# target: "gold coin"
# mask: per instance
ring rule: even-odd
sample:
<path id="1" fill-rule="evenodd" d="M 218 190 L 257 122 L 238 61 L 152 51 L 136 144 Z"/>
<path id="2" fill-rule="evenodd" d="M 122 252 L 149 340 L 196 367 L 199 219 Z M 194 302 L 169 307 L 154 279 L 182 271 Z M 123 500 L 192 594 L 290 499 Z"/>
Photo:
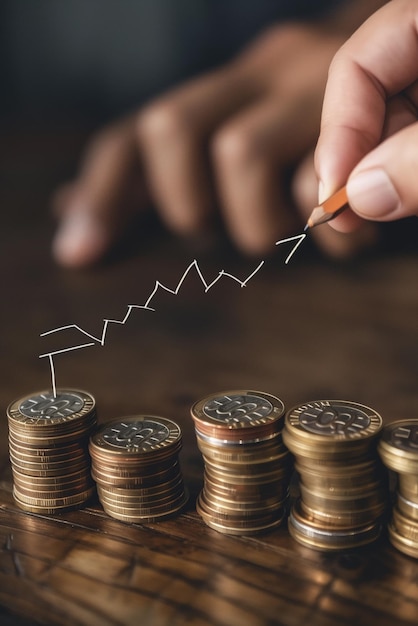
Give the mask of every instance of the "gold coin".
<path id="1" fill-rule="evenodd" d="M 317 478 L 313 478 L 306 473 L 302 475 L 299 475 L 305 486 L 314 491 L 322 493 L 331 492 L 342 495 L 347 495 L 352 494 L 354 490 L 361 491 L 366 491 L 369 485 L 378 485 L 380 486 L 387 485 L 387 479 L 384 475 L 381 481 L 377 481 L 373 478 L 369 480 L 367 476 L 363 477 L 357 484 L 352 482 L 347 476 L 346 482 L 342 479 L 333 481 L 331 476 L 321 481 Z"/>
<path id="2" fill-rule="evenodd" d="M 18 463 L 18 464 L 34 468 L 44 468 L 53 467 L 57 468 L 61 465 L 66 464 L 71 465 L 72 463 L 76 464 L 81 461 L 90 462 L 90 458 L 87 452 L 82 453 L 70 454 L 64 453 L 59 455 L 49 456 L 29 455 L 15 452 L 12 448 L 9 448 L 9 454 L 10 458 Z"/>
<path id="3" fill-rule="evenodd" d="M 172 517 L 180 513 L 185 507 L 188 501 L 188 494 L 185 492 L 181 501 L 176 506 L 172 506 L 169 510 L 159 513 L 153 512 L 149 515 L 141 514 L 126 513 L 112 507 L 103 506 L 104 511 L 111 517 L 129 523 L 148 523 L 157 522 L 163 519 Z"/>
<path id="4" fill-rule="evenodd" d="M 320 528 L 312 524 L 310 520 L 305 516 L 300 506 L 300 502 L 297 501 L 292 508 L 288 520 L 288 530 L 292 537 L 298 542 L 311 548 L 327 551 L 336 551 L 359 547 L 373 542 L 380 536 L 381 530 L 381 524 L 378 522 L 373 522 L 364 526 L 355 528 L 341 529 Z"/>
<path id="5" fill-rule="evenodd" d="M 160 512 L 164 512 L 169 508 L 177 505 L 179 501 L 183 499 L 184 495 L 184 490 L 183 486 L 174 492 L 159 499 L 155 498 L 149 501 L 144 501 L 137 498 L 131 499 L 127 498 L 121 502 L 120 498 L 117 500 L 113 499 L 112 494 L 107 494 L 105 490 L 98 490 L 99 499 L 101 503 L 123 512 L 124 508 L 128 513 L 131 509 L 143 514 L 147 514 L 151 510 L 156 513 Z"/>
<path id="6" fill-rule="evenodd" d="M 291 463 L 291 457 L 287 457 L 280 461 L 272 461 L 264 463 L 249 463 L 245 462 L 239 463 L 231 463 L 227 461 L 215 461 L 202 454 L 204 462 L 213 470 L 229 476 L 244 477 L 244 480 L 257 476 L 264 476 L 276 474 L 276 476 L 289 471 Z"/>
<path id="7" fill-rule="evenodd" d="M 235 465 L 233 470 L 223 464 L 208 463 L 207 461 L 205 468 L 209 476 L 215 481 L 222 483 L 233 483 L 237 485 L 243 484 L 248 485 L 261 485 L 277 481 L 278 482 L 289 479 L 291 469 L 290 465 L 268 465 L 262 469 L 268 471 L 259 471 L 259 467 L 252 467 L 250 473 L 247 468 L 244 468 Z"/>
<path id="8" fill-rule="evenodd" d="M 241 501 L 245 501 L 245 499 L 254 500 L 261 500 L 275 496 L 283 498 L 289 493 L 289 487 L 287 482 L 281 482 L 257 485 L 238 485 L 226 483 L 220 483 L 211 479 L 205 470 L 204 479 L 205 489 L 219 496 Z"/>
<path id="9" fill-rule="evenodd" d="M 107 453 L 106 454 L 98 453 L 91 444 L 89 450 L 93 464 L 94 463 L 104 468 L 107 467 L 112 468 L 117 467 L 120 471 L 124 471 L 130 473 L 137 471 L 154 471 L 160 467 L 166 467 L 172 463 L 178 455 L 182 446 L 181 441 L 169 448 L 154 452 L 148 455 L 142 454 L 134 456 L 130 454 L 125 456 L 121 455 L 117 457 Z"/>
<path id="10" fill-rule="evenodd" d="M 45 477 L 29 476 L 16 470 L 17 469 L 12 467 L 13 479 L 22 483 L 29 481 L 31 484 L 48 485 L 54 485 L 58 486 L 63 485 L 72 484 L 86 478 L 91 479 L 90 470 L 87 468 L 81 471 L 77 471 L 69 474 L 65 474 L 57 476 L 47 476 Z"/>
<path id="11" fill-rule="evenodd" d="M 91 480 L 90 483 L 85 483 L 78 486 L 65 488 L 66 489 L 49 489 L 41 490 L 37 487 L 33 488 L 29 486 L 24 486 L 14 483 L 14 487 L 16 488 L 19 499 L 30 498 L 40 500 L 59 500 L 74 497 L 78 497 L 80 493 L 83 493 L 94 488 L 94 484 Z"/>
<path id="12" fill-rule="evenodd" d="M 381 502 L 367 509 L 359 510 L 334 510 L 315 508 L 310 507 L 306 502 L 300 499 L 300 509 L 305 519 L 309 521 L 312 525 L 322 529 L 330 528 L 335 529 L 343 528 L 347 530 L 351 530 L 360 527 L 373 523 L 380 519 L 387 509 Z"/>
<path id="13" fill-rule="evenodd" d="M 118 462 L 113 464 L 109 463 L 98 462 L 96 459 L 92 458 L 92 467 L 95 471 L 99 471 L 104 474 L 118 478 L 130 478 L 138 476 L 149 477 L 161 475 L 170 470 L 176 465 L 177 458 L 166 461 L 166 460 L 157 463 L 139 464 L 133 464 L 130 466 L 122 465 Z"/>
<path id="14" fill-rule="evenodd" d="M 240 484 L 231 483 L 214 480 L 205 472 L 204 477 L 204 485 L 208 486 L 209 489 L 218 495 L 221 496 L 229 497 L 236 500 L 248 498 L 251 499 L 262 499 L 288 493 L 289 489 L 289 481 L 283 481 L 273 484 L 266 485 L 262 483 L 258 484 L 252 484 L 248 485 L 244 483 Z"/>
<path id="15" fill-rule="evenodd" d="M 389 539 L 393 546 L 397 549 L 405 554 L 414 558 L 418 558 L 418 544 L 416 541 L 404 536 L 400 534 L 396 527 L 391 523 L 388 526 L 388 531 Z"/>
<path id="16" fill-rule="evenodd" d="M 184 485 L 182 481 L 180 481 L 176 486 L 169 490 L 164 490 L 160 493 L 145 494 L 137 493 L 135 489 L 126 489 L 124 494 L 115 494 L 102 487 L 97 486 L 99 497 L 104 499 L 110 503 L 116 505 L 128 504 L 139 505 L 150 505 L 162 504 L 166 501 L 172 500 L 181 495 L 184 491 Z"/>
<path id="17" fill-rule="evenodd" d="M 255 440 L 257 441 L 242 439 L 227 440 L 210 436 L 201 431 L 195 426 L 195 432 L 197 440 L 210 445 L 232 451 L 242 450 L 243 452 L 247 449 L 255 451 L 266 449 L 271 446 L 283 452 L 287 450 L 283 442 L 282 431 L 274 432 L 269 436 L 262 440 Z"/>
<path id="18" fill-rule="evenodd" d="M 28 496 L 24 494 L 14 486 L 13 491 L 13 495 L 15 499 L 21 506 L 25 506 L 37 508 L 39 510 L 46 508 L 47 509 L 62 509 L 69 507 L 76 506 L 89 500 L 95 492 L 95 488 L 90 488 L 77 494 L 71 496 L 54 498 L 40 498 Z"/>
<path id="19" fill-rule="evenodd" d="M 418 545 L 418 522 L 406 516 L 402 512 L 399 508 L 395 506 L 392 511 L 392 525 L 397 529 L 398 533 L 404 537 L 413 541 Z"/>
<path id="20" fill-rule="evenodd" d="M 216 446 L 209 446 L 198 441 L 198 447 L 204 458 L 209 461 L 232 464 L 245 464 L 250 466 L 259 465 L 264 465 L 275 462 L 282 464 L 286 462 L 290 462 L 290 456 L 289 452 L 271 448 L 263 453 L 263 451 L 234 451 L 225 450 L 225 448 L 216 448 Z"/>
<path id="21" fill-rule="evenodd" d="M 284 405 L 279 398 L 262 392 L 251 390 L 233 390 L 224 392 L 213 393 L 195 403 L 191 409 L 191 415 L 199 432 L 208 436 L 228 442 L 238 441 L 247 442 L 255 442 L 267 439 L 280 431 L 283 425 Z"/>
<path id="22" fill-rule="evenodd" d="M 40 491 L 55 491 L 55 492 L 70 489 L 78 491 L 82 491 L 94 485 L 93 479 L 87 474 L 81 475 L 70 482 L 62 483 L 45 483 L 35 482 L 26 478 L 22 479 L 18 477 L 14 472 L 13 475 L 13 482 L 16 487 L 20 489 L 28 489 Z"/>
<path id="23" fill-rule="evenodd" d="M 282 524 L 285 516 L 285 508 L 276 510 L 271 514 L 254 520 L 242 519 L 228 519 L 224 516 L 219 517 L 211 512 L 207 507 L 202 497 L 202 492 L 198 498 L 196 504 L 196 510 L 206 525 L 215 530 L 224 534 L 244 536 L 247 535 L 256 535 L 270 531 Z"/>
<path id="24" fill-rule="evenodd" d="M 372 460 L 375 463 L 379 461 L 374 450 L 374 446 L 367 444 L 362 452 L 355 448 L 349 449 L 346 448 L 344 454 L 338 455 L 338 446 L 336 446 L 337 452 L 333 451 L 330 455 L 328 450 L 305 445 L 296 453 L 289 449 L 295 458 L 295 462 L 304 469 L 316 471 L 329 474 L 340 471 L 342 469 L 346 470 L 347 463 L 357 471 L 357 466 Z"/>
<path id="25" fill-rule="evenodd" d="M 418 504 L 418 475 L 401 473 L 402 474 L 398 474 L 398 491 L 407 499 L 413 502 Z"/>
<path id="26" fill-rule="evenodd" d="M 84 391 L 72 389 L 58 389 L 55 396 L 50 390 L 32 393 L 11 403 L 7 410 L 9 425 L 23 432 L 40 432 L 46 428 L 53 431 L 55 427 L 61 428 L 69 424 L 73 425 L 76 422 L 82 422 L 84 418 L 95 411 L 95 400 L 90 394 Z"/>
<path id="27" fill-rule="evenodd" d="M 281 433 L 275 433 L 270 437 L 264 440 L 258 441 L 243 441 L 239 440 L 233 441 L 229 441 L 205 435 L 206 434 L 200 432 L 199 429 L 195 428 L 195 432 L 198 442 L 201 442 L 209 447 L 213 447 L 222 449 L 226 451 L 235 452 L 239 452 L 243 454 L 250 452 L 257 453 L 268 452 L 271 448 L 276 454 L 276 451 L 285 452 L 287 450 L 283 443 L 283 439 Z"/>
<path id="28" fill-rule="evenodd" d="M 376 438 L 382 427 L 382 417 L 369 407 L 349 401 L 341 400 L 318 400 L 296 406 L 287 413 L 285 421 L 285 430 L 283 434 L 286 445 L 288 439 L 294 439 L 311 447 L 319 446 L 332 452 L 336 449 L 335 443 L 343 444 L 341 450 L 351 447 L 355 447 L 357 442 Z"/>
<path id="29" fill-rule="evenodd" d="M 378 449 L 380 455 L 385 465 L 396 472 L 405 473 L 418 474 L 418 419 L 409 419 L 407 420 L 400 420 L 388 425 L 384 428 L 379 442 Z"/>
<path id="30" fill-rule="evenodd" d="M 276 496 L 257 501 L 245 500 L 235 500 L 226 498 L 215 494 L 205 485 L 204 490 L 206 500 L 215 508 L 218 510 L 222 510 L 233 513 L 236 512 L 244 512 L 249 514 L 258 513 L 266 513 L 273 509 L 282 508 L 285 500 Z"/>
<path id="31" fill-rule="evenodd" d="M 375 477 L 380 479 L 388 473 L 378 457 L 374 454 L 369 453 L 362 463 L 349 463 L 349 471 L 347 471 L 347 462 L 333 462 L 333 464 L 323 465 L 300 456 L 295 463 L 295 468 L 300 474 L 307 475 L 319 481 L 329 480 L 335 482 L 347 483 L 351 481 L 354 485 L 364 478 Z"/>
<path id="32" fill-rule="evenodd" d="M 211 516 L 207 516 L 200 508 L 198 512 L 205 524 L 212 529 L 221 533 L 233 536 L 253 536 L 266 533 L 271 531 L 282 525 L 285 516 L 284 512 L 281 517 L 275 518 L 268 522 L 263 523 L 260 525 L 254 525 L 247 527 L 243 527 L 226 524 L 213 519 Z"/>
<path id="33" fill-rule="evenodd" d="M 399 491 L 397 494 L 396 506 L 401 513 L 405 516 L 411 520 L 413 520 L 418 523 L 418 503 L 407 499 Z"/>
<path id="34" fill-rule="evenodd" d="M 75 463 L 85 460 L 90 461 L 90 458 L 88 452 L 72 454 L 68 454 L 64 453 L 59 455 L 49 456 L 41 456 L 16 453 L 13 449 L 9 448 L 9 456 L 17 462 L 23 464 L 32 465 L 34 468 L 39 467 L 52 465 L 57 467 L 61 464 L 71 464 L 72 460 Z"/>
<path id="35" fill-rule="evenodd" d="M 349 463 L 355 465 L 361 460 L 369 456 L 372 445 L 370 441 L 366 439 L 353 442 L 351 441 L 329 441 L 325 440 L 325 444 L 320 443 L 317 438 L 312 437 L 310 443 L 298 441 L 286 429 L 283 433 L 283 437 L 285 444 L 289 450 L 299 462 L 303 461 L 306 465 L 313 464 L 320 467 L 332 469 L 337 465 L 341 466 L 342 463 Z"/>
<path id="36" fill-rule="evenodd" d="M 370 458 L 371 449 L 373 447 L 370 441 L 366 439 L 353 442 L 340 441 L 328 442 L 323 446 L 313 437 L 310 443 L 297 441 L 286 429 L 283 433 L 283 438 L 286 446 L 298 462 L 310 466 L 314 465 L 318 468 L 331 471 L 335 466 L 340 466 L 345 463 L 352 465 L 356 465 L 365 458 Z"/>
<path id="37" fill-rule="evenodd" d="M 80 443 L 54 445 L 42 447 L 38 446 L 30 446 L 15 439 L 10 434 L 9 441 L 9 448 L 18 456 L 42 457 L 53 458 L 58 457 L 64 454 L 67 455 L 83 455 L 88 454 L 88 446 Z"/>
<path id="38" fill-rule="evenodd" d="M 125 460 L 131 458 L 139 461 L 148 457 L 158 458 L 165 455 L 174 447 L 177 451 L 181 443 L 181 431 L 179 426 L 171 420 L 156 416 L 134 415 L 114 420 L 102 425 L 92 437 L 90 448 L 92 456 L 96 454 L 101 457 Z"/>
<path id="39" fill-rule="evenodd" d="M 27 465 L 20 465 L 12 462 L 12 471 L 18 470 L 18 472 L 27 476 L 29 481 L 33 477 L 42 477 L 47 478 L 64 476 L 68 473 L 81 472 L 89 471 L 89 467 L 87 463 L 83 461 L 83 463 L 79 463 L 75 465 L 60 466 L 59 468 L 55 468 L 51 467 L 47 469 L 36 469 L 28 468 Z"/>
<path id="40" fill-rule="evenodd" d="M 150 496 L 154 494 L 159 494 L 164 491 L 168 491 L 177 487 L 178 485 L 183 483 L 183 479 L 181 473 L 177 473 L 165 481 L 160 481 L 150 486 L 144 486 L 142 485 L 138 486 L 120 487 L 112 485 L 104 485 L 103 488 L 107 493 L 116 495 L 115 497 L 126 494 L 127 491 L 138 494 L 138 496 L 144 495 L 145 496 Z"/>
<path id="41" fill-rule="evenodd" d="M 92 412 L 86 416 L 79 417 L 78 420 L 66 422 L 57 420 L 53 425 L 49 426 L 44 425 L 33 427 L 28 427 L 26 423 L 24 427 L 9 420 L 9 430 L 13 437 L 19 440 L 31 441 L 35 444 L 42 440 L 46 439 L 55 443 L 59 444 L 68 439 L 72 439 L 74 435 L 82 436 L 88 434 L 97 423 L 97 416 L 95 412 Z"/>
<path id="42" fill-rule="evenodd" d="M 50 443 L 51 448 L 58 447 L 64 447 L 76 443 L 80 443 L 82 444 L 87 443 L 90 436 L 90 433 L 94 431 L 95 425 L 93 424 L 89 430 L 81 432 L 82 431 L 76 431 L 70 435 L 56 436 L 47 435 L 44 437 L 21 437 L 20 434 L 18 438 L 12 436 L 12 432 L 9 430 L 9 440 L 16 441 L 21 445 L 26 447 L 29 453 L 34 449 L 47 447 Z"/>
<path id="43" fill-rule="evenodd" d="M 138 473 L 129 473 L 127 476 L 123 471 L 122 475 L 116 471 L 114 472 L 102 471 L 102 469 L 92 465 L 92 476 L 97 482 L 106 486 L 112 486 L 121 488 L 134 487 L 150 487 L 155 486 L 173 479 L 179 475 L 180 471 L 179 463 L 175 462 L 169 467 L 157 473 L 146 474 Z"/>
<path id="44" fill-rule="evenodd" d="M 301 483 L 299 483 L 302 501 L 312 509 L 324 511 L 328 513 L 339 512 L 345 512 L 349 511 L 356 512 L 374 510 L 375 507 L 384 510 L 386 506 L 385 492 L 383 490 L 379 491 L 374 490 L 362 496 L 352 497 L 341 497 L 330 495 L 322 495 L 308 489 Z"/>
<path id="45" fill-rule="evenodd" d="M 313 487 L 305 482 L 305 473 L 299 482 L 300 487 L 304 489 L 305 492 L 318 497 L 342 502 L 347 501 L 352 501 L 363 500 L 366 498 L 373 498 L 377 496 L 381 499 L 386 499 L 386 493 L 385 484 L 380 481 L 370 481 L 364 484 L 344 486 L 328 484 Z"/>
<path id="46" fill-rule="evenodd" d="M 418 473 L 418 464 L 414 462 L 409 459 L 398 456 L 392 455 L 390 456 L 385 454 L 383 457 L 381 446 L 379 448 L 379 452 L 381 455 L 383 461 L 387 468 L 395 472 L 399 475 L 404 474 L 414 474 Z"/>
<path id="47" fill-rule="evenodd" d="M 258 524 L 261 520 L 270 519 L 271 515 L 275 515 L 276 511 L 281 508 L 277 502 L 268 507 L 258 507 L 252 510 L 244 508 L 242 509 L 233 508 L 224 506 L 221 502 L 216 501 L 207 494 L 204 487 L 199 496 L 199 501 L 202 507 L 213 516 L 220 520 L 232 522 L 237 524 L 241 522 L 248 524 L 255 520 Z"/>
<path id="48" fill-rule="evenodd" d="M 50 507 L 30 505 L 26 503 L 20 501 L 14 496 L 14 501 L 19 508 L 25 511 L 33 513 L 38 513 L 44 515 L 55 515 L 60 514 L 66 512 L 77 510 L 85 507 L 88 502 L 87 500 L 80 501 L 70 506 L 50 506 Z"/>

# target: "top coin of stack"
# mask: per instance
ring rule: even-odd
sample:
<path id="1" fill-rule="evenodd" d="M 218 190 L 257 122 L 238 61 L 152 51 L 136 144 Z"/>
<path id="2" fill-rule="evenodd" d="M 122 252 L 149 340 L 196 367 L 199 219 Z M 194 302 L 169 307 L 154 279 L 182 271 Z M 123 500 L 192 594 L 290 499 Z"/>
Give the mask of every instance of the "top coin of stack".
<path id="1" fill-rule="evenodd" d="M 171 516 L 183 509 L 187 501 L 187 494 L 184 488 L 178 456 L 182 446 L 181 428 L 173 421 L 162 417 L 138 415 L 125 417 L 103 424 L 91 438 L 89 449 L 92 459 L 92 474 L 97 484 L 98 496 L 103 507 L 108 515 L 126 522 L 149 522 Z"/>
<path id="2" fill-rule="evenodd" d="M 14 487 L 13 492 L 15 500 L 20 507 L 32 512 L 55 513 L 79 507 L 89 499 L 95 491 L 90 472 L 90 458 L 88 452 L 88 440 L 97 422 L 96 408 L 94 397 L 84 391 L 69 389 L 59 389 L 55 395 L 48 390 L 26 396 L 11 403 L 7 410 L 9 430 L 9 451 L 12 468 Z"/>
<path id="3" fill-rule="evenodd" d="M 384 464 L 397 474 L 397 489 L 395 506 L 392 511 L 392 518 L 388 526 L 389 538 L 392 544 L 401 551 L 410 556 L 418 558 L 418 419 L 409 419 L 397 421 L 385 427 L 379 442 L 378 450 Z"/>
<path id="4" fill-rule="evenodd" d="M 379 536 L 381 527 L 380 520 L 386 508 L 387 499 L 386 476 L 380 463 L 376 450 L 377 439 L 382 427 L 382 419 L 377 413 L 368 407 L 348 401 L 330 400 L 320 400 L 299 405 L 287 413 L 283 436 L 284 442 L 295 457 L 295 467 L 299 474 L 300 498 L 294 504 L 289 517 L 289 531 L 296 540 L 311 547 L 326 550 L 339 550 L 367 544 Z"/>
<path id="5" fill-rule="evenodd" d="M 248 535 L 267 530 L 281 524 L 285 512 L 284 507 L 288 494 L 290 471 L 290 455 L 282 443 L 281 432 L 283 426 L 284 408 L 282 401 L 272 395 L 250 390 L 237 390 L 213 394 L 195 403 L 191 409 L 198 445 L 205 462 L 204 485 L 197 502 L 197 510 L 207 525 L 225 534 Z"/>

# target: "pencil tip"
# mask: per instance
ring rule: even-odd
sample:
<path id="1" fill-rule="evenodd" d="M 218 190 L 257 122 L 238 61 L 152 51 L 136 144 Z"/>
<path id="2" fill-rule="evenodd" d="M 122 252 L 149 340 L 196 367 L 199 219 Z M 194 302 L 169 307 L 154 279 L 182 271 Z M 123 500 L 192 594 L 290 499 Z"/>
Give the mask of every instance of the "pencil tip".
<path id="1" fill-rule="evenodd" d="M 309 228 L 309 223 L 310 222 L 306 223 L 305 228 L 304 226 L 303 232 L 306 232 Z"/>

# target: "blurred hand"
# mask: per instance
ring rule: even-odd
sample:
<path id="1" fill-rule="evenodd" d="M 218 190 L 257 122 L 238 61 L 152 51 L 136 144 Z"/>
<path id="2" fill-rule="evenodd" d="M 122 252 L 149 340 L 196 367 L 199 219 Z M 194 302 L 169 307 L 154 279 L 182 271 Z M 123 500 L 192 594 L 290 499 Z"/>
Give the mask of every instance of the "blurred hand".
<path id="1" fill-rule="evenodd" d="M 364 219 L 376 221 L 390 221 L 418 213 L 418 3 L 414 0 L 392 0 L 364 23 L 338 52 L 332 62 L 325 96 L 320 137 L 316 152 L 316 166 L 320 181 L 320 201 L 324 199 L 347 181 L 347 193 L 353 212 L 345 212 L 329 224 L 342 231 L 353 231 Z"/>
<path id="2" fill-rule="evenodd" d="M 220 69 L 172 90 L 128 118 L 106 129 L 94 139 L 87 151 L 78 179 L 57 192 L 55 210 L 60 222 L 53 246 L 55 260 L 66 266 L 83 266 L 98 261 L 121 235 L 134 212 L 150 203 L 155 206 L 168 228 L 177 233 L 188 236 L 206 228 L 215 210 L 220 210 L 230 236 L 237 246 L 246 253 L 258 255 L 273 249 L 275 241 L 300 231 L 317 200 L 317 181 L 313 167 L 313 149 L 317 136 L 323 95 L 329 63 L 342 42 L 342 35 L 334 36 L 315 26 L 289 25 L 271 28 L 232 62 Z M 345 256 L 369 240 L 370 233 L 361 232 L 350 237 L 325 228 L 313 230 L 312 235 L 324 251 L 335 256 Z M 291 188 L 293 197 L 289 203 L 288 181 L 290 168 L 294 173 Z"/>

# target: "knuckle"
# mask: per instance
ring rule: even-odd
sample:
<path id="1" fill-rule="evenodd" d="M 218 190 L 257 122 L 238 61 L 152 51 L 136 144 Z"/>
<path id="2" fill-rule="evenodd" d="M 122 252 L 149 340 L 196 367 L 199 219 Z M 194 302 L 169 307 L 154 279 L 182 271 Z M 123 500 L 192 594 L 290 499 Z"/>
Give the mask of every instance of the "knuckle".
<path id="1" fill-rule="evenodd" d="M 175 138 L 187 131 L 187 122 L 186 115 L 182 108 L 175 101 L 167 99 L 162 99 L 146 106 L 137 116 L 136 126 L 139 137 L 145 141 L 163 140 Z"/>
<path id="2" fill-rule="evenodd" d="M 332 77 L 339 74 L 341 72 L 346 70 L 346 64 L 347 62 L 345 50 L 345 46 L 343 46 L 335 52 L 331 58 L 328 69 L 328 77 Z"/>
<path id="3" fill-rule="evenodd" d="M 231 125 L 220 129 L 214 136 L 212 140 L 212 153 L 214 160 L 222 165 L 227 164 L 235 165 L 238 167 L 245 164 L 253 158 L 257 149 L 256 141 L 252 133 L 235 125 Z"/>

